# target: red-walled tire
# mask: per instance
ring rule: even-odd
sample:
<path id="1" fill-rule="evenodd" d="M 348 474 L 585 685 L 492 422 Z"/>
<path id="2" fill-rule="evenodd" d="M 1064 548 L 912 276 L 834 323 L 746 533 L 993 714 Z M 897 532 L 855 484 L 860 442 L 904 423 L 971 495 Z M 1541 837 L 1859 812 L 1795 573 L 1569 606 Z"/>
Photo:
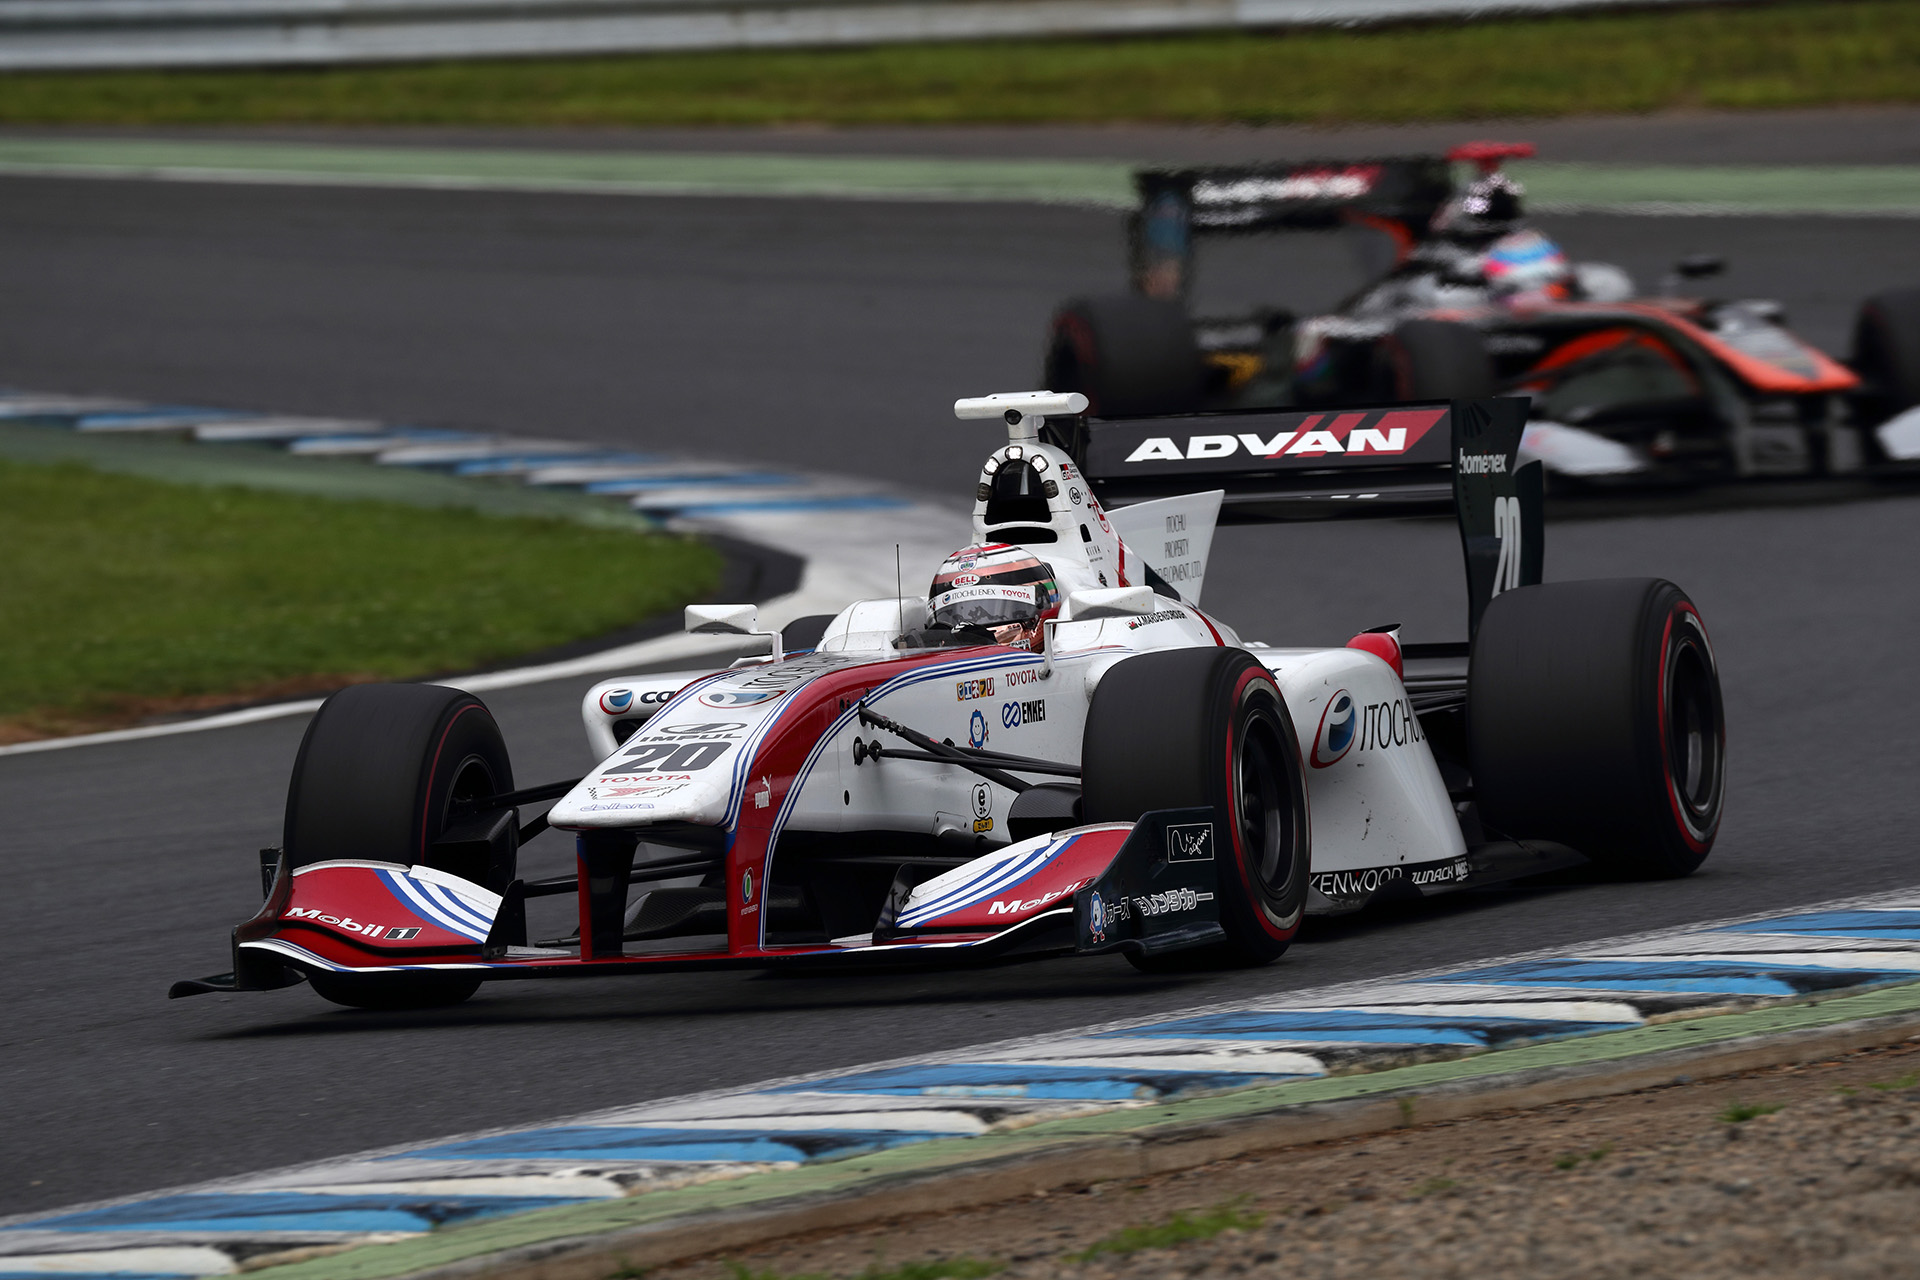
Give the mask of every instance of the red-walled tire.
<path id="1" fill-rule="evenodd" d="M 1573 847 L 1614 876 L 1670 879 L 1690 874 L 1707 856 L 1717 835 L 1725 794 L 1725 726 L 1717 664 L 1700 615 L 1682 589 L 1661 579 L 1617 579 L 1528 586 L 1500 594 L 1489 605 L 1474 640 L 1467 700 L 1469 753 L 1476 805 L 1491 834 L 1553 841 Z"/>
<path id="2" fill-rule="evenodd" d="M 1168 649 L 1129 657 L 1104 674 L 1091 702 L 1083 742 L 1083 822 L 1135 821 L 1147 811 L 1208 806 L 1228 814 L 1231 864 L 1220 868 L 1220 920 L 1228 936 L 1222 945 L 1151 958 L 1129 955 L 1137 967 L 1153 971 L 1261 965 L 1280 957 L 1299 930 L 1306 901 L 1311 845 L 1305 776 L 1293 723 L 1271 673 L 1243 649 Z"/>
<path id="3" fill-rule="evenodd" d="M 473 695 L 441 686 L 418 684 L 370 684 L 349 687 L 327 699 L 310 723 L 295 762 L 285 810 L 283 845 L 292 868 L 340 858 L 435 866 L 499 892 L 513 877 L 513 867 L 439 866 L 433 847 L 459 801 L 513 790 L 511 766 L 500 730 L 485 705 Z M 458 1003 L 476 991 L 480 978 L 449 974 L 338 974 L 315 972 L 308 979 L 316 992 L 336 1004 L 375 1009 L 419 1008 Z"/>

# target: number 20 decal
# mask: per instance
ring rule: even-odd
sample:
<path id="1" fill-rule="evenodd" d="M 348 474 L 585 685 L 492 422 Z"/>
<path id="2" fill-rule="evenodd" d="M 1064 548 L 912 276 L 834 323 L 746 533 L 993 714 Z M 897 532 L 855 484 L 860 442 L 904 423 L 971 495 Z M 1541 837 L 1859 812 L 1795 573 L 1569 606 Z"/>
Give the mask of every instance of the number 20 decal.
<path id="1" fill-rule="evenodd" d="M 1520 500 L 1516 497 L 1498 497 L 1495 501 L 1493 514 L 1494 534 L 1499 546 L 1495 575 L 1491 594 L 1496 596 L 1504 591 L 1522 586 L 1522 521 Z"/>
<path id="2" fill-rule="evenodd" d="M 703 742 L 695 743 L 663 742 L 646 744 L 631 750 L 618 768 L 606 770 L 607 774 L 654 772 L 691 772 L 704 769 L 729 751 L 733 744 L 725 742 Z"/>

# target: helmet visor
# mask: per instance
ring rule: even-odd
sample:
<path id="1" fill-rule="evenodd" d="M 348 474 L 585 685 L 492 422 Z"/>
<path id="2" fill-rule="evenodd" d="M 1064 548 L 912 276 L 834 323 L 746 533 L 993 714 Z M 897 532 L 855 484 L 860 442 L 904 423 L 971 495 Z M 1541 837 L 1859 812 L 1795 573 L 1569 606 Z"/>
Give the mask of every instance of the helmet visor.
<path id="1" fill-rule="evenodd" d="M 1008 624 L 1033 622 L 1039 615 L 1036 587 L 1030 585 L 980 584 L 950 590 L 935 597 L 931 604 L 934 625 L 953 627 L 972 625 L 991 628 Z"/>

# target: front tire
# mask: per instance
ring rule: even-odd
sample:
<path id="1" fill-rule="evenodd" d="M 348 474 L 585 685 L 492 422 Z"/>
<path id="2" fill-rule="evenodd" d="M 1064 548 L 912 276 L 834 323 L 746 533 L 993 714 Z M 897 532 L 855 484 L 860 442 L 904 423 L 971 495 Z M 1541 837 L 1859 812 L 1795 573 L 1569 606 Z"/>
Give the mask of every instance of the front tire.
<path id="1" fill-rule="evenodd" d="M 1861 401 L 1866 425 L 1873 426 L 1920 403 L 1920 288 L 1886 291 L 1865 301 L 1858 314 L 1853 336 L 1853 368 L 1868 385 Z"/>
<path id="2" fill-rule="evenodd" d="M 282 842 L 291 868 L 344 858 L 436 867 L 500 893 L 515 875 L 511 859 L 504 864 L 457 863 L 436 852 L 434 844 L 465 803 L 514 789 L 511 766 L 500 730 L 483 701 L 459 690 L 423 684 L 370 684 L 349 687 L 328 698 L 310 722 L 296 759 L 286 805 Z M 368 1009 L 424 1008 L 457 1003 L 473 994 L 481 979 L 463 974 L 339 974 L 309 973 L 313 990 L 334 1003 Z"/>
<path id="3" fill-rule="evenodd" d="M 1305 776 L 1293 723 L 1272 675 L 1244 649 L 1166 649 L 1127 658 L 1105 673 L 1091 701 L 1082 747 L 1084 822 L 1136 821 L 1147 811 L 1208 806 L 1228 815 L 1232 866 L 1220 869 L 1220 918 L 1228 939 L 1221 945 L 1151 958 L 1129 953 L 1135 966 L 1152 972 L 1261 965 L 1280 957 L 1297 933 L 1305 910 L 1311 845 Z"/>
<path id="4" fill-rule="evenodd" d="M 1495 369 L 1482 332 L 1469 325 L 1453 321 L 1411 320 L 1400 323 L 1376 350 L 1376 377 L 1382 397 L 1404 401 L 1468 400 L 1493 397 L 1497 387 Z"/>
<path id="5" fill-rule="evenodd" d="M 1205 393 L 1206 369 L 1185 310 L 1177 303 L 1128 294 L 1075 300 L 1062 305 L 1051 321 L 1043 378 L 1046 386 L 1058 392 L 1079 391 L 1088 397 L 1090 414 L 1105 417 L 1186 412 L 1200 409 Z"/>
<path id="6" fill-rule="evenodd" d="M 1619 579 L 1530 586 L 1502 593 L 1489 604 L 1474 641 L 1467 699 L 1469 760 L 1478 812 L 1490 831 L 1515 839 L 1533 838 L 1570 845 L 1612 875 L 1675 879 L 1693 872 L 1711 851 L 1721 817 L 1725 790 L 1725 728 L 1717 664 L 1700 615 L 1681 588 L 1660 579 Z"/>

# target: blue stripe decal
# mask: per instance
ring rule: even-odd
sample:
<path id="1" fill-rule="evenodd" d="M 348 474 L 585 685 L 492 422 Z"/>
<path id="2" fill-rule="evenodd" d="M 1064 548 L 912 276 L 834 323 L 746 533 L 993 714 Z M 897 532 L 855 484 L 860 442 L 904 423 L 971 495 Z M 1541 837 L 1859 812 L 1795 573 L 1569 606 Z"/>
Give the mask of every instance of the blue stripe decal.
<path id="1" fill-rule="evenodd" d="M 35 1230 L 57 1229 L 77 1232 L 164 1231 L 197 1232 L 422 1232 L 446 1225 L 580 1202 L 582 1197 L 491 1196 L 381 1195 L 374 1196 L 330 1195 L 301 1192 L 264 1192 L 260 1193 L 191 1193 L 174 1195 L 38 1220 L 29 1225 Z"/>
<path id="2" fill-rule="evenodd" d="M 491 927 L 479 927 L 469 922 L 466 917 L 453 915 L 425 893 L 425 887 L 405 874 L 382 870 L 378 873 L 401 900 L 413 913 L 438 927 L 483 943 Z"/>
<path id="3" fill-rule="evenodd" d="M 839 1129 L 776 1131 L 753 1128 L 725 1129 L 680 1129 L 661 1127 L 571 1126 L 539 1129 L 424 1148 L 384 1159 L 492 1160 L 500 1159 L 623 1160 L 747 1163 L 820 1161 L 850 1157 L 935 1138 L 958 1136 L 950 1131 Z"/>
<path id="4" fill-rule="evenodd" d="M 473 928 L 490 931 L 492 922 L 491 917 L 463 899 L 447 887 L 408 876 L 409 880 L 417 889 L 442 908 L 452 918 L 461 920 Z"/>
<path id="5" fill-rule="evenodd" d="M 654 489 L 684 487 L 739 486 L 783 486 L 800 484 L 801 480 L 789 474 L 739 472 L 717 473 L 709 471 L 665 476 L 651 476 L 591 481 L 583 485 L 586 492 L 608 494 L 641 493 Z"/>
<path id="6" fill-rule="evenodd" d="M 1299 1011 L 1253 1011 L 1229 1012 L 1100 1033 L 1101 1038 L 1171 1038 L 1217 1040 L 1257 1040 L 1308 1043 L 1346 1043 L 1493 1045 L 1517 1039 L 1627 1029 L 1636 1023 L 1464 1015 L 1457 1016 L 1380 1013 L 1358 1010 Z"/>
<path id="7" fill-rule="evenodd" d="M 1002 1098 L 1113 1101 L 1151 1101 L 1193 1093 L 1305 1078 L 1305 1074 L 1288 1074 L 1148 1068 L 1130 1070 L 1107 1067 L 1077 1067 L 1040 1064 L 961 1064 L 920 1065 L 852 1074 L 821 1081 L 784 1086 L 770 1093 L 821 1093 L 938 1098 Z"/>
<path id="8" fill-rule="evenodd" d="M 464 476 L 490 475 L 537 469 L 549 469 L 570 466 L 636 465 L 661 463 L 667 459 L 657 455 L 599 454 L 588 451 L 548 454 L 532 453 L 506 454 L 458 461 L 452 468 L 454 474 Z"/>
<path id="9" fill-rule="evenodd" d="M 1493 984 L 1532 987 L 1585 988 L 1601 990 L 1747 995 L 1792 996 L 1845 988 L 1915 980 L 1912 970 L 1886 971 L 1799 966 L 1725 960 L 1570 960 L 1531 961 L 1466 970 L 1421 981 L 1454 984 Z"/>
<path id="10" fill-rule="evenodd" d="M 1920 940 L 1920 910 L 1895 910 L 1820 911 L 1724 927 L 1720 932 L 1812 935 L 1817 936 Z"/>

